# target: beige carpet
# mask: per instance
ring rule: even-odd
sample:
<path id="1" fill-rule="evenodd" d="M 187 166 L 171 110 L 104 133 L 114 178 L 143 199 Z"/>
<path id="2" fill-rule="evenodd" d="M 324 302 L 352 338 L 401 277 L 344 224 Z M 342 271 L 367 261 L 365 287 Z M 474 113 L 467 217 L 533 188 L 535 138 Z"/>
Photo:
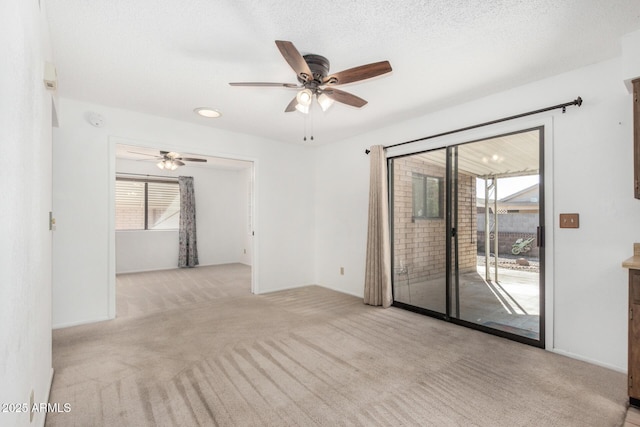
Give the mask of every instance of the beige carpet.
<path id="1" fill-rule="evenodd" d="M 70 413 L 49 413 L 47 426 L 309 426 L 313 425 L 406 426 L 617 426 L 623 424 L 626 408 L 625 375 L 396 308 L 383 309 L 365 306 L 360 299 L 315 286 L 261 296 L 249 294 L 249 268 L 238 264 L 173 271 L 118 276 L 118 319 L 111 321 L 53 331 L 53 352 L 55 373 L 50 402 L 71 403 Z"/>

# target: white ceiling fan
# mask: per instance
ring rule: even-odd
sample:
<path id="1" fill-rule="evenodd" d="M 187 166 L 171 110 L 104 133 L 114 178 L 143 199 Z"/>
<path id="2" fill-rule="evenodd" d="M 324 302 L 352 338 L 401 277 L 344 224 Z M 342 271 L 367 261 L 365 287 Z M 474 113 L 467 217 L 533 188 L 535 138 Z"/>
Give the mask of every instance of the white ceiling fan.
<path id="1" fill-rule="evenodd" d="M 158 160 L 160 161 L 156 164 L 160 169 L 175 170 L 180 166 L 184 166 L 186 164 L 183 162 L 207 162 L 207 159 L 191 157 L 183 157 L 177 152 L 160 151 L 158 156 L 146 153 L 144 153 L 129 151 L 130 153 L 154 157 L 150 159 L 139 159 L 145 161 L 154 161 Z"/>

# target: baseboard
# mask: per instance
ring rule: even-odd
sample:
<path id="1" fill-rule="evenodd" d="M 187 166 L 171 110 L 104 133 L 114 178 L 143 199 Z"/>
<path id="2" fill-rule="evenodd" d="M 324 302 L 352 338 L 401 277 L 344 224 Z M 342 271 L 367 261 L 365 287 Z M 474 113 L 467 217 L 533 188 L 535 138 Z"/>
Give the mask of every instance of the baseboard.
<path id="1" fill-rule="evenodd" d="M 105 317 L 103 318 L 89 319 L 80 321 L 64 323 L 60 324 L 53 325 L 52 328 L 53 330 L 60 329 L 77 326 L 94 323 L 110 320 L 114 319 L 109 317 Z"/>
<path id="2" fill-rule="evenodd" d="M 50 398 L 51 391 L 54 375 L 54 368 L 51 368 L 51 372 L 50 376 L 49 385 L 47 388 L 45 398 L 43 403 L 48 403 Z M 42 422 L 41 427 L 44 427 L 46 423 L 47 412 L 45 410 L 45 414 L 43 418 L 42 417 Z"/>
<path id="3" fill-rule="evenodd" d="M 263 295 L 271 293 L 289 290 L 296 289 L 308 286 L 318 286 L 323 288 L 359 298 L 363 298 L 363 296 L 355 293 L 344 291 L 343 289 L 333 288 L 325 285 L 313 284 L 306 284 L 302 285 L 292 286 L 272 289 L 266 291 L 262 291 L 257 295 Z"/>
<path id="4" fill-rule="evenodd" d="M 625 374 L 627 373 L 627 368 L 624 368 L 606 363 L 579 355 L 573 353 L 558 349 L 546 349 L 549 351 L 560 355 L 578 360 L 598 366 L 606 368 L 618 372 Z"/>
<path id="5" fill-rule="evenodd" d="M 309 286 L 317 286 L 314 284 L 305 284 L 301 285 L 291 286 L 277 288 L 266 290 L 261 291 L 255 295 L 266 295 L 268 294 L 277 292 L 290 290 L 297 289 Z"/>
<path id="6" fill-rule="evenodd" d="M 179 268 L 176 264 L 176 266 L 170 267 L 154 268 L 146 269 L 134 270 L 120 271 L 116 271 L 116 275 L 123 274 L 145 273 L 148 272 L 165 271 L 178 269 Z"/>
<path id="7" fill-rule="evenodd" d="M 174 270 L 181 269 L 177 265 L 172 267 L 167 267 L 147 269 L 138 270 L 116 271 L 116 275 L 123 274 L 130 274 L 152 272 Z M 231 262 L 224 262 L 212 264 L 200 264 L 196 267 L 205 267 L 225 265 L 235 264 L 239 264 L 246 265 L 251 267 L 251 264 L 245 264 L 240 261 L 235 261 Z"/>
<path id="8" fill-rule="evenodd" d="M 328 289 L 345 294 L 356 297 L 361 298 L 363 298 L 363 295 L 354 292 L 346 291 L 343 289 L 338 288 L 325 285 L 317 285 L 319 286 Z"/>

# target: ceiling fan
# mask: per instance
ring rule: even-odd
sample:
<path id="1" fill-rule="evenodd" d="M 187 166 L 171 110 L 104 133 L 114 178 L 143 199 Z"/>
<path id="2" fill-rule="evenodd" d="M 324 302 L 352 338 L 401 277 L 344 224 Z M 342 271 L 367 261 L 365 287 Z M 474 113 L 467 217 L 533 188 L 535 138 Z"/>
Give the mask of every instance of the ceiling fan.
<path id="1" fill-rule="evenodd" d="M 179 166 L 183 166 L 186 164 L 183 162 L 207 162 L 207 159 L 200 158 L 182 157 L 179 153 L 173 152 L 164 151 L 160 151 L 158 156 L 146 153 L 144 153 L 129 151 L 130 153 L 144 155 L 153 157 L 153 159 L 140 159 L 143 160 L 159 160 L 157 166 L 161 169 L 176 170 Z"/>
<path id="2" fill-rule="evenodd" d="M 336 86 L 352 83 L 386 74 L 392 71 L 389 61 L 382 61 L 352 68 L 329 75 L 329 62 L 327 58 L 316 54 L 301 55 L 292 42 L 277 40 L 275 42 L 283 57 L 296 73 L 299 84 L 259 82 L 240 82 L 228 83 L 232 86 L 285 87 L 299 90 L 297 94 L 287 106 L 284 112 L 291 112 L 297 110 L 303 113 L 308 114 L 314 96 L 324 112 L 336 101 L 359 108 L 367 104 L 366 100 L 334 87 Z"/>

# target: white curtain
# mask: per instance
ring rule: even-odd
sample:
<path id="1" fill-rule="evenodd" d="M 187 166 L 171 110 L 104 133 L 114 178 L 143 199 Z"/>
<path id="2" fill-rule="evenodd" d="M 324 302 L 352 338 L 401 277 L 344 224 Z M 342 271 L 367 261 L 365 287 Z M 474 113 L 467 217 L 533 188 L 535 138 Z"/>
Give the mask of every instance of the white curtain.
<path id="1" fill-rule="evenodd" d="M 178 267 L 196 267 L 199 263 L 197 249 L 196 226 L 196 217 L 195 198 L 193 177 L 179 176 L 178 180 L 180 191 L 180 210 L 179 233 L 179 248 Z"/>
<path id="2" fill-rule="evenodd" d="M 388 198 L 387 165 L 383 146 L 378 145 L 370 147 L 370 183 L 366 266 L 364 292 L 364 303 L 369 305 L 389 307 L 392 301 L 390 253 L 389 209 Z"/>

